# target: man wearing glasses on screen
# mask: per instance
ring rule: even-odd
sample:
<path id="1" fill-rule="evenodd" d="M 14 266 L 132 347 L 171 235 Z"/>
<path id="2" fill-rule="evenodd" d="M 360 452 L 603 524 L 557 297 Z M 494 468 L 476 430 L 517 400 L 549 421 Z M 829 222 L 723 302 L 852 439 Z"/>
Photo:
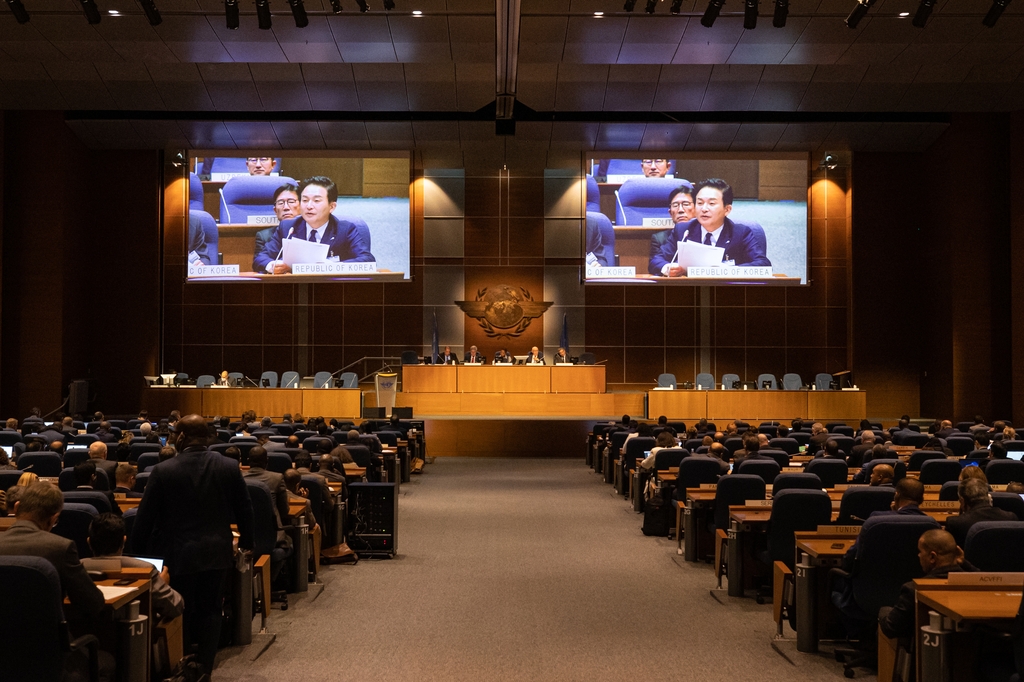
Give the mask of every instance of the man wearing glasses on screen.
<path id="1" fill-rule="evenodd" d="M 659 178 L 669 176 L 669 168 L 670 162 L 665 159 L 642 159 L 641 162 L 642 169 L 645 177 L 654 177 Z"/>
<path id="2" fill-rule="evenodd" d="M 675 225 L 689 221 L 695 218 L 694 198 L 693 184 L 683 178 L 679 187 L 672 191 L 669 197 L 669 215 Z M 661 265 L 656 265 L 656 258 L 666 242 L 671 236 L 674 230 L 668 229 L 653 233 L 650 241 L 648 273 L 654 275 L 661 275 Z"/>
<path id="3" fill-rule="evenodd" d="M 298 188 L 295 184 L 288 183 L 278 188 L 273 195 L 273 209 L 279 222 L 297 216 L 299 203 Z M 272 236 L 277 227 L 268 227 L 257 232 L 255 236 L 253 271 L 259 271 L 254 261 L 264 249 L 267 242 Z"/>
<path id="4" fill-rule="evenodd" d="M 733 193 L 731 186 L 722 179 L 710 178 L 697 183 L 694 187 L 694 201 L 695 219 L 677 223 L 659 253 L 651 259 L 649 271 L 676 278 L 685 274 L 684 269 L 675 262 L 678 242 L 686 240 L 724 249 L 723 264 L 748 267 L 753 266 L 771 267 L 771 263 L 766 254 L 766 241 L 763 229 L 759 225 L 734 222 L 728 216 L 732 209 Z"/>
<path id="5" fill-rule="evenodd" d="M 283 220 L 274 231 L 261 252 L 254 259 L 253 268 L 255 272 L 266 272 L 272 274 L 286 274 L 291 272 L 291 267 L 281 260 L 284 239 L 297 239 L 329 245 L 327 260 L 346 262 L 374 262 L 375 258 L 370 251 L 368 236 L 360 232 L 352 222 L 335 217 L 332 212 L 337 206 L 337 187 L 331 179 L 323 176 L 314 176 L 303 181 L 298 187 L 299 199 L 299 212 L 297 216 Z"/>
<path id="6" fill-rule="evenodd" d="M 248 157 L 246 160 L 246 167 L 250 176 L 263 175 L 270 175 L 274 170 L 276 163 L 275 159 L 270 157 Z"/>

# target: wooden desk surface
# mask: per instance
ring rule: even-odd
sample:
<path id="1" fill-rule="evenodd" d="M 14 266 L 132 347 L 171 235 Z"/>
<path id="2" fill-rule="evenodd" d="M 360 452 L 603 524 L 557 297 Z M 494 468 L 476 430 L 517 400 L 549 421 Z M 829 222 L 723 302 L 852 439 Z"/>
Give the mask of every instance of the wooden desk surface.
<path id="1" fill-rule="evenodd" d="M 771 508 L 759 508 L 757 509 L 738 509 L 734 511 L 730 511 L 730 519 L 745 524 L 752 524 L 767 523 L 771 518 Z M 736 508 L 730 507 L 731 510 Z"/>
<path id="2" fill-rule="evenodd" d="M 797 550 L 805 552 L 815 558 L 824 557 L 836 557 L 843 556 L 856 541 L 856 537 L 850 537 L 848 538 L 824 538 L 804 539 L 796 541 L 796 546 Z M 837 544 L 843 546 L 839 547 L 832 547 Z"/>
<path id="3" fill-rule="evenodd" d="M 123 586 L 133 590 L 115 599 L 106 599 L 104 603 L 116 610 L 131 602 L 150 590 L 150 580 L 135 580 L 129 585 Z M 118 579 L 108 579 L 94 583 L 99 586 L 114 586 Z M 67 598 L 64 603 L 68 603 Z"/>
<path id="4" fill-rule="evenodd" d="M 988 620 L 1007 620 L 1015 618 L 1021 603 L 1022 595 L 1021 591 L 955 590 L 937 590 L 917 589 L 917 601 L 957 622 Z"/>

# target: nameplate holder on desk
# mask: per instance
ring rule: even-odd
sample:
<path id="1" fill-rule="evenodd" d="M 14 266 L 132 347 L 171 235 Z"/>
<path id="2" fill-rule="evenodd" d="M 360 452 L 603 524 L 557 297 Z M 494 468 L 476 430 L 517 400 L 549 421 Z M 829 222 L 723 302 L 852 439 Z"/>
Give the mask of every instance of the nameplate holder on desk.
<path id="1" fill-rule="evenodd" d="M 927 484 L 923 486 L 926 493 L 933 492 L 940 492 L 942 485 Z"/>
<path id="2" fill-rule="evenodd" d="M 861 531 L 862 526 L 850 525 L 819 525 L 816 532 L 824 534 L 835 535 L 849 535 L 853 536 L 858 535 Z"/>
<path id="3" fill-rule="evenodd" d="M 744 278 L 757 279 L 773 277 L 773 267 L 751 266 L 742 267 L 738 266 L 692 266 L 687 268 L 687 277 L 700 278 L 719 278 L 740 279 Z"/>
<path id="4" fill-rule="evenodd" d="M 246 223 L 247 225 L 260 226 L 266 227 L 279 225 L 279 221 L 276 215 L 248 215 Z"/>
<path id="5" fill-rule="evenodd" d="M 938 509 L 959 508 L 960 504 L 959 501 L 925 501 L 919 506 L 924 509 Z"/>
<path id="6" fill-rule="evenodd" d="M 238 264 L 227 264 L 223 265 L 188 265 L 188 278 L 236 276 L 240 275 L 240 269 Z"/>
<path id="7" fill-rule="evenodd" d="M 994 484 L 990 486 L 991 490 L 997 492 L 1005 492 L 1007 485 L 1005 484 Z"/>
<path id="8" fill-rule="evenodd" d="M 781 471 L 784 473 L 798 473 L 803 471 L 803 467 L 795 467 L 789 466 L 791 467 L 783 467 Z"/>
<path id="9" fill-rule="evenodd" d="M 961 585 L 1019 587 L 1024 586 L 1024 573 L 998 572 L 949 572 L 947 585 Z"/>
<path id="10" fill-rule="evenodd" d="M 323 262 L 319 263 L 296 263 L 292 265 L 292 274 L 365 274 L 377 272 L 376 262 Z"/>
<path id="11" fill-rule="evenodd" d="M 772 507 L 772 500 L 763 499 L 765 500 L 748 500 L 744 501 L 744 506 L 749 507 L 759 507 L 768 508 Z"/>
<path id="12" fill-rule="evenodd" d="M 667 217 L 644 217 L 642 220 L 642 227 L 667 228 L 672 228 L 675 224 L 671 218 Z"/>
<path id="13" fill-rule="evenodd" d="M 635 266 L 607 267 L 596 266 L 598 267 L 587 267 L 586 274 L 586 278 L 616 278 L 627 277 L 631 278 L 636 276 L 636 270 Z"/>
<path id="14" fill-rule="evenodd" d="M 699 489 L 706 490 L 717 490 L 717 484 L 711 483 L 703 483 L 699 485 Z"/>

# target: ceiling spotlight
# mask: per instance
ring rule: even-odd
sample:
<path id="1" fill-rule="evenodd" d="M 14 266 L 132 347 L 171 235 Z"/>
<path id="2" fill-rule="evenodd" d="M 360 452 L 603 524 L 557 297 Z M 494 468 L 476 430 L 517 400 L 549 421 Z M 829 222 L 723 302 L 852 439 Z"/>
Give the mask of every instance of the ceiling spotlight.
<path id="1" fill-rule="evenodd" d="M 186 164 L 187 158 L 187 153 L 183 150 L 179 150 L 173 155 L 171 163 L 174 168 L 182 168 Z"/>
<path id="2" fill-rule="evenodd" d="M 682 0 L 673 0 L 670 10 L 671 14 L 676 15 L 680 14 L 682 4 Z"/>
<path id="3" fill-rule="evenodd" d="M 774 6 L 773 25 L 774 27 L 779 28 L 785 27 L 788 15 L 788 10 L 789 0 L 775 0 Z"/>
<path id="4" fill-rule="evenodd" d="M 356 0 L 360 10 L 363 14 L 369 10 L 368 4 L 367 6 L 366 0 Z"/>
<path id="5" fill-rule="evenodd" d="M 13 14 L 19 24 L 23 24 L 29 22 L 29 16 L 22 3 L 20 0 L 6 0 L 6 2 Z"/>
<path id="6" fill-rule="evenodd" d="M 825 168 L 830 170 L 834 170 L 838 165 L 838 161 L 836 157 L 830 153 L 826 153 L 821 162 L 819 166 L 821 168 Z"/>
<path id="7" fill-rule="evenodd" d="M 139 3 L 147 17 L 151 26 L 156 26 L 161 24 L 162 18 L 153 1 L 154 0 L 139 0 Z"/>
<path id="8" fill-rule="evenodd" d="M 226 28 L 230 30 L 237 30 L 239 27 L 239 9 L 238 0 L 225 0 L 225 8 Z"/>
<path id="9" fill-rule="evenodd" d="M 395 9 L 395 4 L 393 0 L 384 0 L 383 5 L 385 10 L 389 11 Z"/>
<path id="10" fill-rule="evenodd" d="M 996 23 L 1011 0 L 993 0 L 993 3 L 982 22 L 985 26 L 990 28 L 994 27 Z"/>
<path id="11" fill-rule="evenodd" d="M 272 27 L 272 20 L 271 11 L 269 5 L 269 0 L 255 0 L 259 29 L 264 30 L 270 30 Z"/>
<path id="12" fill-rule="evenodd" d="M 846 25 L 851 29 L 855 29 L 859 23 L 865 16 L 875 0 L 858 0 L 857 4 L 845 21 Z"/>
<path id="13" fill-rule="evenodd" d="M 718 17 L 725 0 L 709 0 L 708 5 L 701 19 L 700 23 L 704 26 L 710 28 Z"/>
<path id="14" fill-rule="evenodd" d="M 303 0 L 288 0 L 295 22 L 297 28 L 303 28 L 307 27 L 309 23 L 305 9 L 303 4 Z"/>
<path id="15" fill-rule="evenodd" d="M 751 30 L 756 28 L 758 17 L 758 8 L 759 0 L 744 0 L 744 18 L 743 25 L 744 29 Z"/>
<path id="16" fill-rule="evenodd" d="M 634 9 L 637 0 L 625 0 L 623 8 L 626 12 L 632 12 Z"/>
<path id="17" fill-rule="evenodd" d="M 97 24 L 101 22 L 101 17 L 94 0 L 78 0 L 81 6 L 89 24 Z"/>
<path id="18" fill-rule="evenodd" d="M 644 11 L 649 14 L 654 14 L 657 4 L 658 0 L 647 0 L 646 6 Z"/>
<path id="19" fill-rule="evenodd" d="M 928 19 L 932 12 L 936 0 L 920 0 L 919 6 L 912 21 L 912 25 L 919 28 L 924 28 Z"/>

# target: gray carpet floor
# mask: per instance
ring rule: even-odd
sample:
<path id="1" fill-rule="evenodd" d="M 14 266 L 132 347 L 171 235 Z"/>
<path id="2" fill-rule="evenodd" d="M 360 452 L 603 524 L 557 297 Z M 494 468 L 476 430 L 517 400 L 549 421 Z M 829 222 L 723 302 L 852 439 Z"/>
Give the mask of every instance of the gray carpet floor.
<path id="1" fill-rule="evenodd" d="M 843 680 L 841 667 L 826 655 L 797 655 L 791 643 L 785 648 L 793 663 L 772 649 L 771 605 L 757 605 L 752 598 L 716 600 L 708 591 L 716 585 L 709 565 L 683 563 L 671 539 L 645 537 L 640 531 L 641 519 L 579 460 L 538 460 L 439 458 L 400 492 L 398 558 L 322 568 L 323 591 L 318 597 L 293 599 L 289 611 L 273 610 L 269 626 L 277 640 L 253 663 L 251 649 L 222 650 L 213 679 L 251 682 L 292 680 Z"/>

